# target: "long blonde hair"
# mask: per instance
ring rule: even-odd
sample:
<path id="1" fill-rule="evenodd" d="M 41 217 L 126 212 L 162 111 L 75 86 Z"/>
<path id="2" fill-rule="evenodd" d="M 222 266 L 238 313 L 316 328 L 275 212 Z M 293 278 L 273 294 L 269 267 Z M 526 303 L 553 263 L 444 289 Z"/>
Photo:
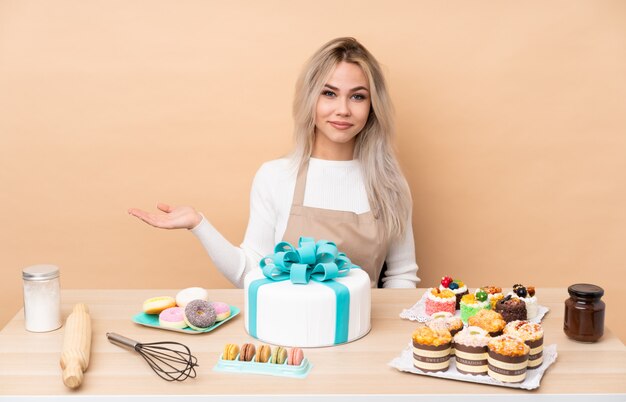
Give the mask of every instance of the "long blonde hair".
<path id="1" fill-rule="evenodd" d="M 382 219 L 388 240 L 399 239 L 404 235 L 412 207 L 410 192 L 407 182 L 401 172 L 391 143 L 395 127 L 392 106 L 380 66 L 371 53 L 354 38 L 346 37 L 332 40 L 325 44 L 308 60 L 297 82 L 293 107 L 295 147 L 292 157 L 298 167 L 305 165 L 311 156 L 314 142 L 316 105 L 323 88 L 336 66 L 341 62 L 353 63 L 361 67 L 369 82 L 371 97 L 371 110 L 367 121 L 362 131 L 356 137 L 354 155 L 361 163 L 365 186 L 370 206 L 376 218 Z"/>

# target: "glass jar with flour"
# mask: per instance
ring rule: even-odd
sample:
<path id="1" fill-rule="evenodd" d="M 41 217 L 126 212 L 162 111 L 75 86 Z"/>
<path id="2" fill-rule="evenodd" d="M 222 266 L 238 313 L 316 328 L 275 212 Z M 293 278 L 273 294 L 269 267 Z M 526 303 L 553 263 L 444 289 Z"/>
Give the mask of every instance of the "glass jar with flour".
<path id="1" fill-rule="evenodd" d="M 59 268 L 54 265 L 43 264 L 39 265 L 34 265 L 23 269 L 24 314 L 25 320 L 25 329 L 31 332 L 47 332 L 60 328 L 62 324 L 60 310 L 60 289 Z"/>

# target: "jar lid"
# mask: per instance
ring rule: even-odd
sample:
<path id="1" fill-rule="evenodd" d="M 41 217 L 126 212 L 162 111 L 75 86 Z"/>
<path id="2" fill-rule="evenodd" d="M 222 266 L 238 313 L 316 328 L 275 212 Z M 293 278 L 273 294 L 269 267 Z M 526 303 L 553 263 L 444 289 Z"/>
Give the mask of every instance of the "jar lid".
<path id="1" fill-rule="evenodd" d="M 570 295 L 579 297 L 588 298 L 599 298 L 603 296 L 604 292 L 602 288 L 596 285 L 590 284 L 574 284 L 568 287 L 568 291 Z"/>
<path id="2" fill-rule="evenodd" d="M 41 264 L 27 267 L 23 269 L 23 279 L 31 281 L 40 281 L 53 279 L 59 277 L 59 269 L 57 266 L 48 264 Z"/>

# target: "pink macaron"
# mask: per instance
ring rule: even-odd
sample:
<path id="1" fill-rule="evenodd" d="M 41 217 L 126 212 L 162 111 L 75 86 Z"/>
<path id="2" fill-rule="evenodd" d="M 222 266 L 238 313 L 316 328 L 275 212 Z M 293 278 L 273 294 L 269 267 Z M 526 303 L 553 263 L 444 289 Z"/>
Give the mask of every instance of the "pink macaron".
<path id="1" fill-rule="evenodd" d="M 181 329 L 187 327 L 184 318 L 184 309 L 180 307 L 171 307 L 162 311 L 159 315 L 159 324 L 163 327 Z"/>
<path id="2" fill-rule="evenodd" d="M 216 313 L 216 320 L 217 322 L 222 321 L 229 317 L 231 314 L 230 307 L 227 303 L 221 302 L 213 302 L 211 303 Z"/>
<path id="3" fill-rule="evenodd" d="M 287 364 L 297 366 L 301 365 L 304 358 L 303 352 L 301 348 L 295 347 L 290 349 L 289 348 L 288 355 Z"/>

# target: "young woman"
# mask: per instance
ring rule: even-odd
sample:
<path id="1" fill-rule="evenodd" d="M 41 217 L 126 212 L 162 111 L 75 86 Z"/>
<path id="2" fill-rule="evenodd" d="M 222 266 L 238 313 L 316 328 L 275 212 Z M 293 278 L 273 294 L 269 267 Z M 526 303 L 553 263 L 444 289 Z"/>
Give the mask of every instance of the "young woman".
<path id="1" fill-rule="evenodd" d="M 232 246 L 209 222 L 204 216 L 189 206 L 172 207 L 165 204 L 157 204 L 158 214 L 130 208 L 129 213 L 156 227 L 169 229 L 188 228 L 196 235 L 219 270 L 236 286 L 242 287 L 245 274 L 258 266 L 262 257 L 272 253 L 275 244 L 284 240 L 296 245 L 300 236 L 333 241 L 353 262 L 368 272 L 373 287 L 378 283 L 384 262 L 387 268 L 381 280 L 384 288 L 414 288 L 418 282 L 411 219 L 412 203 L 407 183 L 400 170 L 391 145 L 394 126 L 391 105 L 380 66 L 366 48 L 353 38 L 337 38 L 324 45 L 309 59 L 297 83 L 293 111 L 295 123 L 295 149 L 289 157 L 267 162 L 257 172 L 252 185 L 249 223 L 241 247 Z"/>

